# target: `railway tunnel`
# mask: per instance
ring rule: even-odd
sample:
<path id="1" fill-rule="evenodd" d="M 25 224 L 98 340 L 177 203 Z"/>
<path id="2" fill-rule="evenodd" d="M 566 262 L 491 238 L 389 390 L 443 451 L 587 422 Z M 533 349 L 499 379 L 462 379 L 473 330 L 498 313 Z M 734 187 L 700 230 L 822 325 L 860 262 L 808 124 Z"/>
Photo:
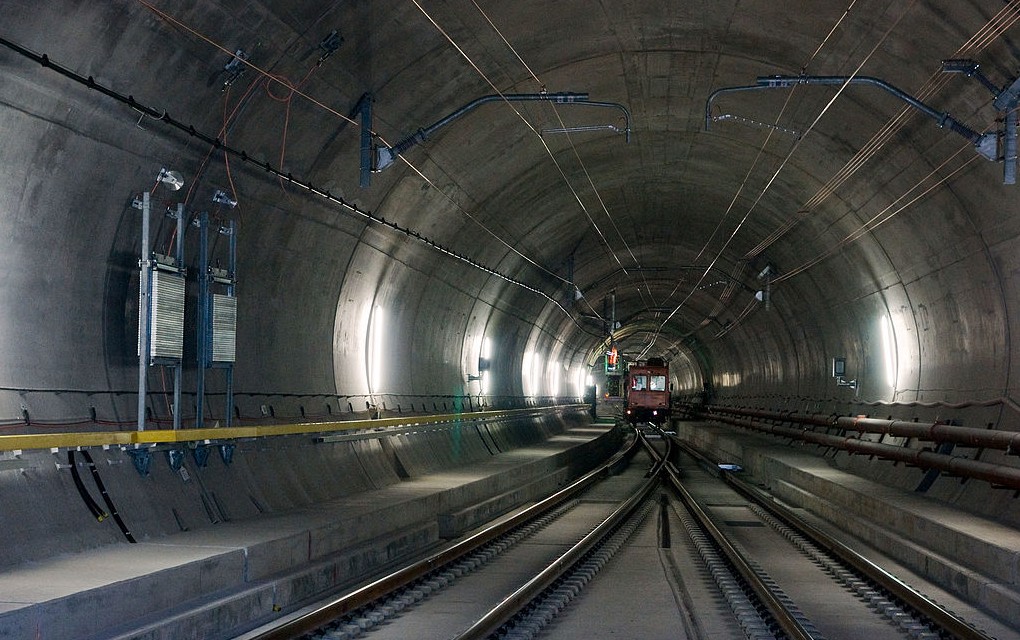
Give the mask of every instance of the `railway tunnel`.
<path id="1" fill-rule="evenodd" d="M 796 495 L 803 462 L 909 496 L 993 532 L 980 552 L 937 569 L 984 608 L 1020 611 L 1018 461 L 1011 435 L 1020 430 L 1012 314 L 1020 303 L 1016 172 L 1020 2 L 599 2 L 276 2 L 3 0 L 0 4 L 0 392 L 2 531 L 0 635 L 14 637 L 129 637 L 194 596 L 241 593 L 230 607 L 209 605 L 201 637 L 228 637 L 311 594 L 268 578 L 288 567 L 308 565 L 324 590 L 323 559 L 343 554 L 344 567 L 376 566 L 469 528 L 580 473 L 618 444 L 619 432 L 586 418 L 586 389 L 605 391 L 607 352 L 629 361 L 668 360 L 679 437 Z M 865 506 L 903 523 L 901 546 L 918 567 L 974 541 L 893 506 Z M 419 482 L 436 486 L 382 515 L 351 501 Z M 889 424 L 939 425 L 948 435 L 853 430 L 864 416 Z M 798 440 L 805 416 L 829 439 Z M 824 486 L 859 506 L 867 501 L 837 483 Z M 612 417 L 614 405 L 600 403 L 600 421 Z"/>

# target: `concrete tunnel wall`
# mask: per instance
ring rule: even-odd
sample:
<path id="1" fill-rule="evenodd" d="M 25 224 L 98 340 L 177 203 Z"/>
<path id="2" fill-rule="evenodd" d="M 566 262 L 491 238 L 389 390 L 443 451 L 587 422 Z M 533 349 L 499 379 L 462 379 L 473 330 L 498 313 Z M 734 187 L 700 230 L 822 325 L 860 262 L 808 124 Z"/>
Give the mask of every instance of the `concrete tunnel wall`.
<path id="1" fill-rule="evenodd" d="M 119 514 L 136 541 L 157 542 L 178 533 L 204 530 L 223 523 L 260 519 L 271 530 L 278 517 L 303 510 L 314 514 L 317 506 L 410 480 L 484 462 L 497 454 L 539 444 L 587 421 L 583 415 L 576 415 L 502 419 L 479 426 L 469 423 L 369 438 L 318 442 L 306 435 L 239 441 L 226 458 L 215 444 L 208 447 L 205 463 L 200 465 L 192 447 L 183 447 L 182 471 L 171 468 L 167 450 L 155 450 L 144 476 L 136 468 L 130 450 L 114 447 L 91 452 L 102 482 L 107 487 Z M 68 463 L 67 457 L 42 451 L 24 453 L 17 474 L 4 474 L 4 526 L 6 543 L 0 557 L 0 568 L 124 542 L 124 535 L 112 517 L 98 523 L 85 508 L 66 466 L 62 470 L 53 463 Z M 517 477 L 532 480 L 561 468 L 560 482 L 585 470 L 592 460 L 619 445 L 619 437 L 608 437 L 580 448 L 570 464 L 535 457 L 543 466 L 537 472 L 524 466 L 514 472 Z M 491 484 L 479 481 L 449 493 L 440 513 L 450 513 L 493 497 Z M 413 518 L 429 519 L 421 514 L 407 514 L 405 523 L 388 516 L 374 526 L 398 528 L 416 523 Z M 81 465 L 80 472 L 88 491 L 100 500 L 88 467 Z M 358 540 L 371 539 L 372 532 L 358 531 Z M 333 526 L 346 527 L 342 519 Z"/>
<path id="2" fill-rule="evenodd" d="M 775 186 L 756 199 L 771 173 L 746 177 L 762 144 L 767 167 L 776 168 L 793 146 L 790 137 L 767 143 L 754 132 L 718 124 L 704 132 L 704 98 L 714 88 L 748 82 L 760 73 L 796 73 L 836 17 L 810 4 L 784 12 L 769 6 L 680 7 L 669 21 L 650 3 L 626 3 L 627 12 L 585 15 L 581 3 L 518 3 L 495 9 L 551 90 L 588 90 L 594 98 L 625 102 L 634 114 L 633 144 L 614 138 L 582 138 L 546 153 L 510 110 L 490 110 L 406 154 L 430 181 L 402 166 L 374 175 L 369 190 L 358 187 L 358 128 L 343 119 L 366 90 L 374 96 L 376 130 L 392 142 L 493 88 L 465 71 L 464 61 L 412 6 L 396 3 L 215 5 L 196 1 L 174 7 L 172 14 L 198 33 L 255 51 L 264 69 L 297 82 L 308 70 L 324 25 L 343 25 L 344 48 L 310 73 L 301 88 L 337 113 L 253 82 L 254 70 L 220 92 L 225 54 L 140 3 L 4 3 L 2 35 L 233 144 L 390 221 L 394 221 L 545 293 L 545 298 L 315 197 L 207 146 L 3 49 L 0 95 L 0 223 L 0 419 L 8 430 L 52 428 L 45 421 L 90 423 L 89 414 L 130 427 L 135 407 L 139 213 L 130 204 L 164 166 L 183 172 L 188 208 L 239 221 L 237 408 L 245 419 L 262 419 L 265 405 L 280 419 L 361 412 L 366 402 L 428 410 L 480 389 L 472 381 L 482 337 L 493 339 L 490 403 L 524 399 L 523 356 L 531 351 L 574 372 L 601 339 L 599 323 L 585 320 L 612 291 L 619 292 L 620 315 L 651 328 L 629 334 L 624 350 L 683 361 L 682 392 L 698 392 L 706 382 L 725 403 L 961 421 L 966 424 L 1016 429 L 1017 415 L 1006 405 L 965 408 L 898 406 L 894 402 L 963 403 L 1013 397 L 1018 216 L 1014 187 L 1001 185 L 1001 165 L 973 158 L 960 140 L 919 117 L 905 123 L 865 168 L 847 176 L 843 170 L 900 107 L 885 96 L 854 91 L 806 137 Z M 950 8 L 915 7 L 866 70 L 905 87 L 922 87 L 936 59 L 948 57 L 1001 7 L 971 3 Z M 613 275 L 631 256 L 590 228 L 548 157 L 568 164 L 583 157 L 600 196 L 580 195 L 594 220 L 602 198 L 638 262 L 698 268 L 665 272 L 659 280 Z M 492 69 L 500 91 L 535 91 L 531 78 L 505 61 L 479 16 L 443 5 L 435 13 L 457 41 L 479 41 L 479 63 Z M 816 65 L 826 73 L 851 73 L 861 60 L 851 42 L 873 42 L 882 19 L 842 24 L 835 46 Z M 984 89 L 959 77 L 931 99 L 969 123 L 994 122 Z M 376 390 L 368 388 L 368 320 L 376 305 L 386 311 L 385 379 Z M 1013 54 L 1002 38 L 966 50 L 986 62 L 998 81 L 1009 76 Z M 712 230 L 747 219 L 706 282 L 695 279 L 722 241 Z M 804 127 L 832 95 L 804 90 L 790 107 Z M 753 303 L 757 272 L 769 262 L 779 271 L 769 308 Z M 896 380 L 886 379 L 880 319 L 890 317 L 895 336 Z M 860 389 L 837 388 L 827 369 L 835 355 L 844 355 Z M 536 26 L 552 10 L 574 25 L 576 38 L 554 38 Z M 237 194 L 238 210 L 216 210 L 208 199 L 215 187 Z M 767 94 L 733 108 L 778 110 L 787 94 Z M 194 337 L 187 335 L 185 390 L 194 389 Z M 167 248 L 172 224 L 156 215 L 154 246 Z M 853 460 L 875 477 L 898 476 L 886 463 Z M 653 330 L 690 288 L 690 296 L 661 334 Z M 157 418 L 167 419 L 166 401 L 156 394 L 149 403 Z M 156 187 L 157 209 L 182 198 Z M 190 229 L 185 239 L 192 274 L 197 241 Z M 740 282 L 727 299 L 713 280 Z M 214 394 L 210 421 L 228 410 Z M 584 290 L 584 302 L 575 304 L 570 278 Z M 165 384 L 154 370 L 148 382 L 157 391 Z M 222 391 L 222 379 L 211 374 L 211 391 Z M 671 303 L 655 312 L 646 298 Z M 220 239 L 213 252 L 222 261 L 226 244 Z"/>

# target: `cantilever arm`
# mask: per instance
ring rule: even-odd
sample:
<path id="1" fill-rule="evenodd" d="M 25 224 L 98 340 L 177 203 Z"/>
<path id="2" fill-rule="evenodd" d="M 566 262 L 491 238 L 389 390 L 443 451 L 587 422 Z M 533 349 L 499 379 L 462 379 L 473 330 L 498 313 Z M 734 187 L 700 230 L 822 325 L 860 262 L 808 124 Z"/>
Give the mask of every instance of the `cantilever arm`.
<path id="1" fill-rule="evenodd" d="M 588 93 L 578 93 L 567 92 L 563 93 L 513 94 L 499 94 L 483 96 L 468 103 L 432 124 L 413 133 L 391 147 L 380 147 L 377 151 L 375 171 L 381 171 L 394 162 L 397 156 L 432 136 L 436 131 L 472 111 L 480 105 L 492 102 L 543 101 L 559 104 L 576 104 L 617 109 L 623 112 L 626 120 L 626 135 L 629 143 L 631 127 L 630 111 L 623 105 L 616 103 L 588 101 Z"/>
<path id="2" fill-rule="evenodd" d="M 558 103 L 588 102 L 588 93 L 568 93 L 508 94 L 488 95 L 475 99 L 425 128 L 420 129 L 391 147 L 382 147 L 378 149 L 375 171 L 380 171 L 392 164 L 396 157 L 417 144 L 424 141 L 436 131 L 472 111 L 479 106 L 490 102 L 503 101 L 546 101 Z"/>
<path id="3" fill-rule="evenodd" d="M 949 129 L 970 141 L 977 152 L 986 158 L 993 161 L 998 159 L 997 146 L 997 135 L 993 133 L 981 134 L 968 127 L 945 112 L 940 112 L 884 80 L 868 76 L 788 76 L 758 76 L 756 85 L 720 89 L 710 95 L 706 104 L 706 130 L 711 120 L 710 110 L 711 103 L 717 95 L 728 92 L 778 88 L 787 88 L 802 84 L 830 85 L 863 84 L 874 86 L 887 91 L 937 122 L 939 127 Z"/>
<path id="4" fill-rule="evenodd" d="M 706 101 L 705 112 L 705 127 L 706 131 L 710 129 L 710 124 L 712 119 L 711 114 L 711 109 L 713 101 L 721 94 L 729 93 L 768 89 L 773 87 L 757 85 L 747 85 L 745 86 L 737 86 L 718 89 L 710 94 Z"/>

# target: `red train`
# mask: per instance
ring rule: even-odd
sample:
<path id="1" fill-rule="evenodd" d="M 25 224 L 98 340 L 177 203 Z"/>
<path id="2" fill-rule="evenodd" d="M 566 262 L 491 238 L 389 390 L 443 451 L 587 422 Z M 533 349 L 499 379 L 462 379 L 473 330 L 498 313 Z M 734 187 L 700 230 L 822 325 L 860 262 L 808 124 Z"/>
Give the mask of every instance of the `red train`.
<path id="1" fill-rule="evenodd" d="M 651 422 L 661 426 L 670 417 L 670 394 L 669 371 L 667 363 L 660 358 L 651 358 L 643 363 L 637 362 L 631 364 L 626 375 L 626 418 L 632 424 L 639 422 Z"/>

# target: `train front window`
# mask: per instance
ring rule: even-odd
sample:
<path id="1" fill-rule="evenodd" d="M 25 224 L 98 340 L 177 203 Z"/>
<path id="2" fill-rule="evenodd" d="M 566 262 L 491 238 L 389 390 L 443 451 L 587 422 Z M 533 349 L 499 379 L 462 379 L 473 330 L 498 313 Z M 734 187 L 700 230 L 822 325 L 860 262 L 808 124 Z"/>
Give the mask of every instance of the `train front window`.
<path id="1" fill-rule="evenodd" d="M 632 378 L 632 390 L 639 391 L 645 390 L 647 385 L 647 376 L 643 375 L 633 375 Z"/>
<path id="2" fill-rule="evenodd" d="M 662 375 L 651 375 L 650 378 L 650 384 L 649 389 L 652 391 L 666 391 L 666 376 Z"/>

